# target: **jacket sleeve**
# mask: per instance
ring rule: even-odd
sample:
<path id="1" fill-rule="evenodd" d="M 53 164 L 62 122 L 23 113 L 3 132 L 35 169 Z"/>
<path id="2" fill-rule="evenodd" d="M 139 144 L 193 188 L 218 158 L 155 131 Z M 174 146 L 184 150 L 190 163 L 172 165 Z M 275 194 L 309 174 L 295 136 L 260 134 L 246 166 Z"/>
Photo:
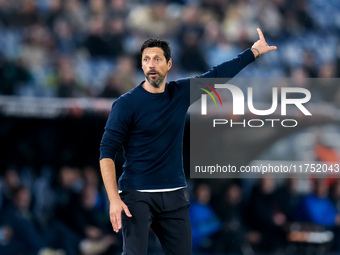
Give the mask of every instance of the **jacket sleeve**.
<path id="1" fill-rule="evenodd" d="M 230 60 L 222 63 L 214 67 L 207 72 L 203 74 L 196 77 L 194 78 L 232 78 L 236 75 L 245 67 L 249 64 L 253 62 L 255 59 L 254 55 L 250 49 L 248 49 L 243 52 L 239 54 L 236 58 Z"/>
<path id="2" fill-rule="evenodd" d="M 237 75 L 242 69 L 254 61 L 255 59 L 254 55 L 251 49 L 247 49 L 236 57 L 228 61 L 222 63 L 214 67 L 208 71 L 202 74 L 195 77 L 187 78 L 176 81 L 181 85 L 185 86 L 187 96 L 191 98 L 191 103 L 192 103 L 199 99 L 201 92 L 199 89 L 196 89 L 194 84 L 190 84 L 190 78 L 226 78 L 226 83 L 230 79 Z M 191 92 L 191 97 L 190 95 Z"/>
<path id="3" fill-rule="evenodd" d="M 100 160 L 104 158 L 110 158 L 114 161 L 118 151 L 120 150 L 123 144 L 126 139 L 131 125 L 132 115 L 132 111 L 127 103 L 124 98 L 120 97 L 113 103 L 111 111 L 105 127 L 105 129 L 100 145 Z"/>

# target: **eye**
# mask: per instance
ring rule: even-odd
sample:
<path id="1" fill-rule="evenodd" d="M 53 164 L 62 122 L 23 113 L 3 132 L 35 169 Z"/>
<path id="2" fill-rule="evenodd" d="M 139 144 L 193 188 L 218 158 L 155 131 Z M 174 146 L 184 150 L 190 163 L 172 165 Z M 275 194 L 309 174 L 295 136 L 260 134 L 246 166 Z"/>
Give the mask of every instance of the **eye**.
<path id="1" fill-rule="evenodd" d="M 148 62 L 149 60 L 149 58 L 144 58 L 143 60 L 144 62 Z"/>

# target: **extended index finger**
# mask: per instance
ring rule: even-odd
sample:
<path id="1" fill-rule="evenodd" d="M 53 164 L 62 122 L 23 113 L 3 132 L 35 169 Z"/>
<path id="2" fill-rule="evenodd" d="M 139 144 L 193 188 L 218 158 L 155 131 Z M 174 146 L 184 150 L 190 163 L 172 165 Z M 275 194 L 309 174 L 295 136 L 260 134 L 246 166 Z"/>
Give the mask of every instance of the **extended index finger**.
<path id="1" fill-rule="evenodd" d="M 260 28 L 257 28 L 257 30 L 259 37 L 260 40 L 265 40 L 264 36 Z"/>

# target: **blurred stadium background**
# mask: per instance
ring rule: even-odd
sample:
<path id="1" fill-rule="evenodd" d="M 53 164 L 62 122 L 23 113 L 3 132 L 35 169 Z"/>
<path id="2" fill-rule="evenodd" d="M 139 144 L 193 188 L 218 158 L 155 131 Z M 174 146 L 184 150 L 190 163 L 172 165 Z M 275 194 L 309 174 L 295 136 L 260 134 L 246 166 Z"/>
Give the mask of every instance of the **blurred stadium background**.
<path id="1" fill-rule="evenodd" d="M 98 164 L 100 139 L 113 100 L 138 84 L 143 78 L 139 58 L 139 50 L 142 42 L 151 37 L 161 37 L 170 41 L 173 51 L 173 67 L 169 74 L 168 80 L 195 75 L 203 72 L 212 66 L 234 57 L 258 39 L 256 28 L 261 28 L 269 44 L 278 46 L 278 50 L 259 59 L 241 72 L 238 77 L 276 78 L 281 77 L 303 78 L 338 78 L 340 74 L 340 0 L 163 0 L 159 1 L 111 0 L 0 0 L 0 246 L 0 254 L 20 255 L 43 254 L 118 254 L 122 244 L 120 234 L 112 234 L 108 216 L 108 201 L 100 178 Z M 303 179 L 276 180 L 267 178 L 260 179 L 196 180 L 188 178 L 188 195 L 192 201 L 191 212 L 194 254 L 340 254 L 340 179 L 319 180 Z M 230 143 L 243 144 L 242 150 L 258 159 L 287 160 L 311 160 L 327 162 L 339 162 L 340 150 L 340 135 L 339 120 L 320 117 L 314 125 L 310 125 L 289 135 L 278 137 L 270 143 L 249 146 L 240 138 L 230 137 Z M 322 87 L 312 89 L 312 104 L 338 113 L 340 105 L 340 88 L 336 79 Z M 150 232 L 149 254 L 162 254 L 159 243 Z M 185 170 L 189 178 L 188 159 L 189 137 L 186 129 L 184 145 Z M 120 174 L 123 157 L 118 157 L 118 174 Z"/>

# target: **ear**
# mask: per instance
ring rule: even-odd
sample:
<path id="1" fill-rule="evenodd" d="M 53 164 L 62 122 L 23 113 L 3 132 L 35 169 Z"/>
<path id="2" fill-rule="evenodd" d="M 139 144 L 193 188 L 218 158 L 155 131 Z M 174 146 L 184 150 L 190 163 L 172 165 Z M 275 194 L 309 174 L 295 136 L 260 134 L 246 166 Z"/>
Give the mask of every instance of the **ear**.
<path id="1" fill-rule="evenodd" d="M 168 71 L 171 69 L 172 65 L 172 59 L 170 58 L 167 64 L 168 66 Z"/>

